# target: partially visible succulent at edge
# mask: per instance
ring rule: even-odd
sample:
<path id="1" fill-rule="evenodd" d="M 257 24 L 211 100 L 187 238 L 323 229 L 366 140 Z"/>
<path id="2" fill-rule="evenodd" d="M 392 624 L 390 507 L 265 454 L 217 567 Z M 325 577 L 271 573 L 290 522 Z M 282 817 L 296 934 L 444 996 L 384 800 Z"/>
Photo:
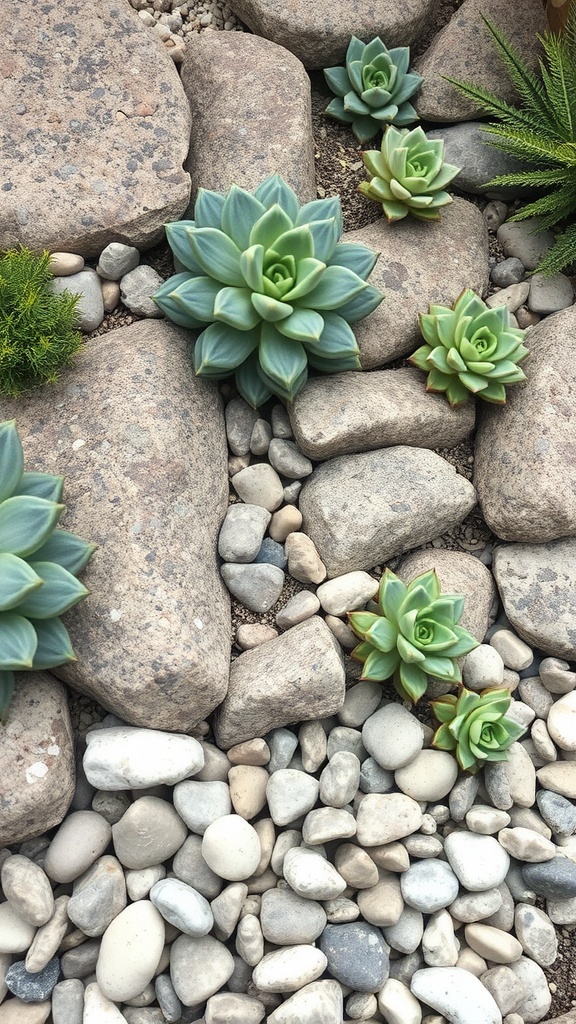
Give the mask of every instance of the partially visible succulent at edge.
<path id="1" fill-rule="evenodd" d="M 423 79 L 418 73 L 408 71 L 410 56 L 409 47 L 387 48 L 378 36 L 367 45 L 353 35 L 347 49 L 345 67 L 332 67 L 324 70 L 326 81 L 336 97 L 327 107 L 325 113 L 332 118 L 351 124 L 354 133 L 361 143 L 369 141 L 387 124 L 408 125 L 418 120 L 417 112 L 408 100 L 418 89 Z"/>
<path id="2" fill-rule="evenodd" d="M 361 155 L 371 180 L 359 183 L 358 190 L 368 198 L 381 204 L 389 222 L 400 220 L 409 215 L 422 220 L 438 220 L 440 208 L 452 202 L 452 197 L 444 190 L 461 169 L 443 161 L 444 140 L 429 140 L 421 127 L 399 130 L 389 125 L 384 135 L 380 150 L 368 150 Z"/>
<path id="3" fill-rule="evenodd" d="M 382 681 L 392 678 L 395 689 L 403 699 L 415 702 L 426 692 L 429 676 L 454 684 L 461 682 L 460 670 L 456 659 L 478 646 L 478 641 L 463 628 L 457 625 L 463 611 L 464 597 L 453 594 L 442 594 L 436 572 L 432 570 L 422 574 L 406 586 L 391 570 L 386 569 L 380 583 L 378 604 L 379 612 L 360 611 L 348 613 L 351 628 L 362 641 L 352 652 L 352 656 L 363 663 L 362 679 Z"/>
<path id="4" fill-rule="evenodd" d="M 309 365 L 325 373 L 359 368 L 359 351 L 351 324 L 367 316 L 382 301 L 382 293 L 365 282 L 378 255 L 359 243 L 338 243 L 343 227 L 339 198 L 318 199 L 301 206 L 292 189 L 277 175 L 272 175 L 251 193 L 233 185 L 226 195 L 200 188 L 194 211 L 195 219 L 166 225 L 169 244 L 185 271 L 168 279 L 153 297 L 158 307 L 175 323 L 192 329 L 205 327 L 195 343 L 194 364 L 197 375 L 218 379 L 234 373 L 238 392 L 255 408 L 274 394 L 291 401 L 306 383 Z"/>
<path id="5" fill-rule="evenodd" d="M 430 702 L 436 718 L 442 723 L 435 733 L 432 742 L 434 748 L 454 753 L 462 769 L 474 774 L 486 763 L 503 761 L 507 759 L 507 750 L 525 731 L 525 727 L 506 717 L 511 701 L 510 691 L 506 689 L 485 690 L 479 693 L 462 688 L 458 696 L 448 694 Z"/>
<path id="6" fill-rule="evenodd" d="M 75 660 L 67 631 L 59 616 L 87 595 L 89 591 L 75 578 L 88 562 L 95 548 L 72 533 L 55 528 L 65 507 L 60 502 L 64 477 L 36 472 L 24 472 L 23 451 L 14 420 L 0 423 L 0 721 L 5 715 L 14 692 L 14 673 L 20 670 L 47 669 Z"/>
<path id="7" fill-rule="evenodd" d="M 444 392 L 451 406 L 459 406 L 466 403 L 472 393 L 487 402 L 501 404 L 506 401 L 505 385 L 525 381 L 525 374 L 518 365 L 529 353 L 522 343 L 526 332 L 510 325 L 510 315 L 506 305 L 490 308 L 471 289 L 462 292 L 452 308 L 431 304 L 429 314 L 420 314 L 420 329 L 427 344 L 422 346 L 409 358 L 409 362 L 428 373 L 427 391 Z"/>

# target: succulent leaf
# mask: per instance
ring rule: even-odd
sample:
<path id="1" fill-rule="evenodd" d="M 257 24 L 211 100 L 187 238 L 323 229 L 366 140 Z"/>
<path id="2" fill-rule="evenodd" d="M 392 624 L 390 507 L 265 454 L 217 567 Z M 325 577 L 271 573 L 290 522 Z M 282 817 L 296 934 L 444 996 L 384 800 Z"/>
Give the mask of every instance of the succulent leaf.
<path id="1" fill-rule="evenodd" d="M 67 630 L 59 617 L 43 619 L 31 619 L 30 624 L 34 629 L 37 641 L 32 666 L 33 670 L 43 670 L 55 667 L 76 660 Z"/>
<path id="2" fill-rule="evenodd" d="M 9 497 L 0 504 L 0 552 L 7 552 L 23 557 L 32 553 L 46 541 L 54 529 L 63 511 L 65 506 L 30 495 Z"/>
<path id="3" fill-rule="evenodd" d="M 0 424 L 0 502 L 11 496 L 15 491 L 22 478 L 24 463 L 22 447 L 16 428 L 14 419 Z"/>
<path id="4" fill-rule="evenodd" d="M 362 611 L 350 612 L 348 618 L 353 631 L 362 641 L 352 652 L 352 656 L 364 663 L 362 678 L 384 680 L 391 677 L 396 690 L 405 699 L 417 701 L 426 690 L 428 676 L 454 683 L 460 682 L 460 672 L 456 658 L 476 647 L 479 642 L 457 623 L 463 611 L 464 599 L 458 595 L 441 593 L 438 577 L 434 569 L 424 573 L 406 585 L 391 570 L 386 569 L 380 581 L 378 606 L 379 613 Z"/>
<path id="5" fill-rule="evenodd" d="M 432 709 L 441 726 L 435 733 L 432 744 L 435 748 L 454 752 L 462 768 L 474 774 L 485 762 L 506 761 L 508 748 L 525 732 L 525 728 L 506 716 L 511 700 L 510 690 L 504 689 L 485 690 L 480 693 L 473 692 L 462 687 L 457 698 L 447 695 L 431 702 Z"/>
<path id="6" fill-rule="evenodd" d="M 18 607 L 19 613 L 24 615 L 28 618 L 43 619 L 51 618 L 62 614 L 88 594 L 87 590 L 79 580 L 65 569 L 56 563 L 33 561 L 29 565 L 42 581 L 42 586 L 32 591 L 23 598 Z"/>
<path id="7" fill-rule="evenodd" d="M 324 70 L 325 79 L 337 98 L 328 105 L 325 114 L 346 123 L 351 123 L 355 136 L 363 143 L 374 137 L 385 122 L 407 124 L 418 120 L 416 112 L 408 100 L 420 87 L 423 78 L 416 73 L 408 73 L 409 50 L 406 46 L 388 49 L 378 36 L 366 44 L 353 35 L 347 48 L 345 67 L 333 67 Z"/>
<path id="8" fill-rule="evenodd" d="M 7 611 L 21 604 L 30 593 L 42 585 L 42 579 L 26 561 L 10 553 L 1 553 L 0 558 L 0 612 Z"/>
<path id="9" fill-rule="evenodd" d="M 23 670 L 32 668 L 33 658 L 37 645 L 36 633 L 26 617 L 20 615 L 13 611 L 0 612 L 0 669 L 11 671 Z"/>
<path id="10" fill-rule="evenodd" d="M 40 472 L 24 472 L 21 477 L 14 494 L 21 495 L 31 495 L 55 502 L 59 502 L 62 496 L 64 477 Z"/>
<path id="11" fill-rule="evenodd" d="M 490 308 L 472 290 L 466 289 L 459 297 L 452 308 L 432 305 L 429 313 L 420 315 L 420 329 L 428 344 L 420 347 L 410 358 L 409 362 L 428 373 L 427 390 L 444 392 L 450 404 L 456 406 L 466 404 L 471 393 L 488 402 L 502 403 L 506 400 L 505 385 L 525 381 L 525 374 L 518 364 L 529 354 L 522 342 L 526 332 L 511 326 L 509 310 L 505 306 Z"/>

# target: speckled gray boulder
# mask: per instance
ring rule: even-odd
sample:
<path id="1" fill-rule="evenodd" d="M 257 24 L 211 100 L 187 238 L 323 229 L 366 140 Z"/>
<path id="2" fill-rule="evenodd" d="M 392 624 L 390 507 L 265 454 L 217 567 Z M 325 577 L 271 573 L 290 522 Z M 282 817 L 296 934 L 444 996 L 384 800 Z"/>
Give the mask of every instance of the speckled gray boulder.
<path id="1" fill-rule="evenodd" d="M 478 106 L 458 92 L 443 76 L 469 81 L 495 92 L 504 99 L 514 103 L 516 96 L 511 81 L 505 70 L 493 39 L 481 19 L 482 14 L 496 25 L 532 66 L 536 64 L 537 47 L 536 32 L 542 32 L 546 27 L 545 13 L 540 0 L 524 0 L 521 19 L 507 0 L 464 0 L 449 22 L 434 38 L 429 48 L 414 64 L 414 69 L 423 76 L 424 82 L 415 102 L 420 119 L 445 123 L 468 120 L 479 113 Z"/>
<path id="2" fill-rule="evenodd" d="M 46 4 L 42 12 L 42 32 L 27 34 L 26 46 L 21 45 L 23 32 L 27 32 L 27 7 L 18 0 L 7 0 L 3 5 L 4 32 L 0 43 L 3 78 L 3 116 L 0 134 L 0 178 L 3 183 L 0 234 L 4 248 L 19 245 L 78 253 L 85 256 L 98 255 L 109 242 L 120 239 L 139 248 L 146 248 L 163 238 L 165 222 L 179 219 L 189 201 L 189 177 L 182 167 L 188 147 L 190 115 L 175 66 L 156 34 L 147 29 L 129 4 L 100 0 L 97 7 L 82 8 L 72 0 Z"/>
<path id="3" fill-rule="evenodd" d="M 354 570 L 367 569 L 437 536 L 461 522 L 476 502 L 475 490 L 446 460 L 426 449 L 398 446 L 377 451 L 334 458 L 317 467 L 303 488 L 300 499 L 304 531 L 314 542 L 330 578 Z"/>
<path id="4" fill-rule="evenodd" d="M 494 552 L 493 571 L 507 616 L 517 633 L 527 642 L 554 656 L 571 660 L 576 659 L 576 632 L 574 625 L 576 618 L 576 538 L 567 538 L 543 544 L 524 544 L 502 545 Z"/>
<path id="5" fill-rule="evenodd" d="M 199 186 L 225 192 L 233 183 L 251 191 L 272 173 L 279 173 L 295 191 L 302 203 L 316 198 L 314 160 L 311 120 L 310 81 L 300 61 L 285 48 L 257 35 L 229 32 L 208 32 L 188 36 L 182 71 L 182 80 L 192 114 L 192 128 L 189 153 L 185 165 L 191 176 L 193 198 Z"/>
<path id="6" fill-rule="evenodd" d="M 482 215 L 472 203 L 457 197 L 443 209 L 439 222 L 419 222 L 409 217 L 390 225 L 384 217 L 367 226 L 344 234 L 341 241 L 361 243 L 381 254 L 369 278 L 369 283 L 384 292 L 385 298 L 371 315 L 353 326 L 361 352 L 361 360 L 364 370 L 380 367 L 400 356 L 410 354 L 422 344 L 417 315 L 427 311 L 430 303 L 452 304 L 465 288 L 471 288 L 483 296 L 488 287 L 488 235 Z M 423 389 L 426 377 L 422 373 Z"/>
<path id="7" fill-rule="evenodd" d="M 476 441 L 475 482 L 484 516 L 491 529 L 503 540 L 538 543 L 576 535 L 576 410 L 573 399 L 576 383 L 576 305 L 546 319 L 529 331 L 525 341 L 531 352 L 526 364 L 526 383 L 508 388 L 506 405 L 500 407 L 483 405 Z"/>
<path id="8" fill-rule="evenodd" d="M 516 198 L 522 191 L 516 186 L 494 186 L 486 189 L 486 183 L 496 176 L 521 171 L 526 166 L 488 142 L 495 137 L 482 130 L 484 126 L 482 122 L 468 121 L 462 123 L 426 132 L 428 139 L 444 139 L 444 158 L 446 162 L 461 168 L 455 182 L 459 190 L 472 194 L 486 194 L 493 198 Z"/>
<path id="9" fill-rule="evenodd" d="M 2 811 L 0 826 L 0 846 L 4 847 L 44 833 L 61 822 L 73 797 L 75 784 L 75 771 L 72 730 L 65 688 L 51 675 L 44 672 L 24 673 L 19 671 L 15 694 L 2 727 L 0 747 L 0 804 Z"/>
<path id="10" fill-rule="evenodd" d="M 3 401 L 2 416 L 16 418 L 25 441 L 27 468 L 65 474 L 68 511 L 61 524 L 99 547 L 82 576 L 91 596 L 65 615 L 77 661 L 54 671 L 67 682 L 99 700 L 110 710 L 131 724 L 186 733 L 214 709 L 226 692 L 229 668 L 229 600 L 218 571 L 216 552 L 218 531 L 228 503 L 226 445 L 220 396 L 211 383 L 195 377 L 189 364 L 188 333 L 164 321 L 147 321 L 90 340 L 57 385 L 51 385 L 49 404 L 41 388 L 26 397 Z"/>

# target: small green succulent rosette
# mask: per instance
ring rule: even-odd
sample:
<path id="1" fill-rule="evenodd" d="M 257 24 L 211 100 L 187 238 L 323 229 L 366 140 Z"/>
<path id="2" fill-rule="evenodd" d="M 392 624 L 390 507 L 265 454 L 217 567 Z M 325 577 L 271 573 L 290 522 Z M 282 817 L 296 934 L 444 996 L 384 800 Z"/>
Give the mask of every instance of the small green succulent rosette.
<path id="1" fill-rule="evenodd" d="M 407 361 L 428 373 L 427 391 L 444 392 L 451 406 L 465 405 L 472 393 L 489 403 L 502 404 L 506 401 L 505 385 L 525 381 L 525 374 L 518 364 L 530 353 L 522 343 L 526 332 L 511 325 L 509 312 L 506 306 L 491 308 L 470 289 L 462 292 L 452 308 L 431 304 L 429 313 L 420 315 L 420 329 L 426 342 Z"/>
<path id="2" fill-rule="evenodd" d="M 5 715 L 13 695 L 15 684 L 14 673 L 20 670 L 49 669 L 75 659 L 68 634 L 59 616 L 87 595 L 89 591 L 76 579 L 96 548 L 70 532 L 55 528 L 65 507 L 60 501 L 64 477 L 36 472 L 24 472 L 23 451 L 14 420 L 0 423 L 0 722 Z"/>
<path id="3" fill-rule="evenodd" d="M 166 280 L 153 297 L 159 308 L 174 322 L 186 328 L 201 329 L 193 354 L 196 374 L 215 380 L 234 374 L 238 391 L 255 409 L 274 394 L 290 402 L 306 383 L 309 365 L 322 372 L 331 373 L 360 368 L 358 344 L 350 324 L 366 317 L 382 300 L 383 294 L 366 282 L 379 254 L 358 243 L 338 243 L 343 228 L 339 198 L 314 200 L 301 206 L 292 189 L 277 175 L 272 175 L 251 193 L 234 185 L 224 194 L 200 188 L 195 206 L 194 219 L 166 225 L 167 239 L 183 271 Z"/>
<path id="4" fill-rule="evenodd" d="M 334 119 L 351 124 L 354 133 L 361 143 L 371 140 L 384 125 L 394 123 L 403 127 L 418 120 L 417 112 L 408 100 L 419 88 L 423 79 L 418 73 L 408 71 L 410 52 L 408 47 L 387 48 L 379 36 L 366 45 L 357 37 L 353 36 L 347 49 L 345 67 L 334 67 L 323 70 L 326 80 L 336 97 L 327 107 L 325 113 Z"/>
<path id="5" fill-rule="evenodd" d="M 389 222 L 400 220 L 409 215 L 421 220 L 438 220 L 440 208 L 452 202 L 452 197 L 443 189 L 459 174 L 460 168 L 443 161 L 444 140 L 429 140 L 421 127 L 399 130 L 390 125 L 385 131 L 380 150 L 368 150 L 361 155 L 371 180 L 359 183 L 358 190 L 368 198 L 381 204 Z"/>
<path id="6" fill-rule="evenodd" d="M 426 692 L 429 676 L 455 685 L 462 681 L 457 659 L 478 646 L 478 640 L 457 624 L 463 612 L 464 598 L 459 595 L 442 593 L 436 572 L 432 570 L 422 574 L 406 585 L 391 570 L 386 569 L 380 583 L 378 603 L 379 612 L 360 611 L 348 613 L 350 625 L 362 642 L 352 652 L 352 656 L 363 663 L 362 679 L 383 681 L 391 678 L 396 691 L 404 699 L 415 703 Z"/>
<path id="7" fill-rule="evenodd" d="M 505 717 L 511 702 L 510 690 L 504 689 L 485 690 L 479 693 L 462 688 L 458 696 L 447 694 L 431 702 L 435 717 L 442 723 L 433 737 L 432 745 L 437 749 L 454 753 L 462 769 L 474 774 L 486 763 L 503 761 L 507 759 L 507 749 L 526 731 L 523 726 Z"/>

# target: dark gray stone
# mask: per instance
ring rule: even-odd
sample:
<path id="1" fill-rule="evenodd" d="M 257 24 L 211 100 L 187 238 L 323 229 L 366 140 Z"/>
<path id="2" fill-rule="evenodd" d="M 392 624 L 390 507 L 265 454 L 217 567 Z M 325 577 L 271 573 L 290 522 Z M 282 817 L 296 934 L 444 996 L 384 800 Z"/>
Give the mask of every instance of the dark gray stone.
<path id="1" fill-rule="evenodd" d="M 494 199 L 508 199 L 522 194 L 522 190 L 517 186 L 494 186 L 487 188 L 486 183 L 496 176 L 517 172 L 525 169 L 525 165 L 489 143 L 494 137 L 482 130 L 484 126 L 481 122 L 470 121 L 427 132 L 427 137 L 431 139 L 444 139 L 444 158 L 446 162 L 461 168 L 460 172 L 454 182 L 458 189 L 471 194 L 485 194 Z"/>
<path id="2" fill-rule="evenodd" d="M 491 271 L 490 276 L 493 284 L 499 287 L 507 287 L 523 280 L 525 276 L 525 269 L 521 261 L 514 257 L 510 257 L 500 262 L 495 264 Z"/>
<path id="3" fill-rule="evenodd" d="M 61 968 L 64 978 L 69 979 L 82 979 L 87 977 L 92 974 L 95 970 L 99 954 L 101 942 L 100 939 L 90 939 L 80 945 L 64 953 L 61 959 Z"/>
<path id="4" fill-rule="evenodd" d="M 32 974 L 26 970 L 25 961 L 18 961 L 12 964 L 8 969 L 5 976 L 5 983 L 9 991 L 26 1003 L 40 1002 L 49 998 L 58 980 L 60 969 L 60 962 L 58 957 L 53 957 L 41 971 Z"/>
<path id="5" fill-rule="evenodd" d="M 548 790 L 540 790 L 536 796 L 538 807 L 543 818 L 556 836 L 571 836 L 576 829 L 576 807 L 573 802 L 561 795 Z"/>
<path id="6" fill-rule="evenodd" d="M 526 864 L 522 866 L 522 875 L 527 885 L 538 894 L 552 900 L 571 899 L 576 895 L 576 863 L 563 856 L 557 856 L 546 862 Z"/>
<path id="7" fill-rule="evenodd" d="M 389 973 L 389 951 L 379 929 L 365 922 L 360 921 L 341 925 L 327 925 L 319 941 L 319 947 L 328 959 L 328 969 L 331 975 L 343 984 L 358 992 L 376 992 L 384 985 Z"/>
<path id="8" fill-rule="evenodd" d="M 283 545 L 269 538 L 265 538 L 262 543 L 258 552 L 254 560 L 257 563 L 266 563 L 274 565 L 281 569 L 285 569 L 287 565 L 287 559 Z"/>
<path id="9" fill-rule="evenodd" d="M 155 980 L 155 991 L 159 1006 L 165 1020 L 169 1024 L 179 1021 L 182 1013 L 182 1005 L 175 991 L 169 974 L 160 974 Z"/>

